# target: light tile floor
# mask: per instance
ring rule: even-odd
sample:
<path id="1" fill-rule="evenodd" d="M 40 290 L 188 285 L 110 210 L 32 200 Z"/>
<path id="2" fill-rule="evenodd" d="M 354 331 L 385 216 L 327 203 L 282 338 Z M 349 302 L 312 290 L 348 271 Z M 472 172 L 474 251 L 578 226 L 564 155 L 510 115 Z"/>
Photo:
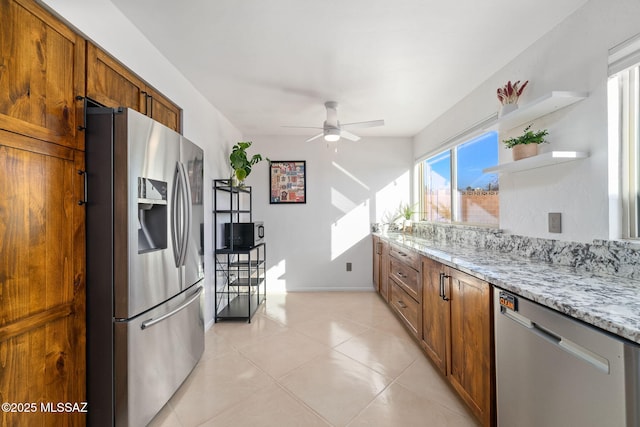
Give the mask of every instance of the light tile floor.
<path id="1" fill-rule="evenodd" d="M 404 426 L 478 426 L 464 405 L 377 294 L 373 292 L 325 292 L 309 293 L 270 294 L 249 324 L 245 322 L 219 322 L 207 332 L 204 355 L 190 376 L 150 425 L 154 427 L 163 427 L 322 426 Z"/>

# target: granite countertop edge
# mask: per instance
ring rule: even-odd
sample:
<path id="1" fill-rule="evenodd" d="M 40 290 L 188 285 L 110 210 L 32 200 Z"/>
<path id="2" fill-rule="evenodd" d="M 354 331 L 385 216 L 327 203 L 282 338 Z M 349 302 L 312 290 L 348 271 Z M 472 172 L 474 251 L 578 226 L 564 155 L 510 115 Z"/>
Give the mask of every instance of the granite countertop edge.
<path id="1" fill-rule="evenodd" d="M 608 332 L 636 343 L 640 344 L 640 281 L 611 275 L 595 274 L 569 267 L 561 266 L 495 251 L 472 247 L 448 245 L 400 233 L 372 233 L 388 241 L 412 249 L 425 256 L 488 282 L 493 285 L 533 301 Z"/>

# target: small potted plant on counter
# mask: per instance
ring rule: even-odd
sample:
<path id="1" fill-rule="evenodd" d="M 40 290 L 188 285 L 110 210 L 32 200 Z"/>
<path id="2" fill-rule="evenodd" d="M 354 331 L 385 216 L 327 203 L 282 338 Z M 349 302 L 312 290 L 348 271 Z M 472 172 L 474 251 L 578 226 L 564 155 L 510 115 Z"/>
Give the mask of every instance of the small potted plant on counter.
<path id="1" fill-rule="evenodd" d="M 252 145 L 252 141 L 245 141 L 243 142 L 239 142 L 232 147 L 232 151 L 229 157 L 230 163 L 233 170 L 233 176 L 237 181 L 234 185 L 242 187 L 244 184 L 244 180 L 248 177 L 252 170 L 252 166 L 263 160 L 270 161 L 267 157 L 263 158 L 260 154 L 255 154 L 249 159 L 247 156 L 246 150 Z"/>
<path id="2" fill-rule="evenodd" d="M 412 206 L 408 204 L 400 204 L 398 211 L 399 218 L 403 218 L 403 224 L 402 228 L 403 232 L 407 233 L 412 231 L 412 220 L 411 222 L 412 217 L 416 212 L 414 208 L 416 205 Z"/>
<path id="3" fill-rule="evenodd" d="M 534 156 L 538 154 L 538 144 L 547 143 L 545 139 L 549 132 L 545 129 L 535 132 L 530 130 L 532 124 L 529 124 L 524 130 L 523 134 L 515 138 L 511 138 L 503 141 L 507 148 L 512 149 L 513 160 L 516 161 L 528 157 Z"/>
<path id="4" fill-rule="evenodd" d="M 513 85 L 510 80 L 508 83 L 503 87 L 497 89 L 497 97 L 501 104 L 500 115 L 501 117 L 513 111 L 518 107 L 517 103 L 520 96 L 529 82 L 527 81 L 520 87 L 520 81 L 516 81 Z"/>

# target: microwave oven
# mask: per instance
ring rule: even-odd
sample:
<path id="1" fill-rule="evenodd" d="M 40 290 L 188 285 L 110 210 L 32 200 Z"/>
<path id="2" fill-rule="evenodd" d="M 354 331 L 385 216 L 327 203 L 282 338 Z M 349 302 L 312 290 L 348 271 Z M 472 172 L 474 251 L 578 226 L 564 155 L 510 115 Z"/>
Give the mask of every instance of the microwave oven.
<path id="1" fill-rule="evenodd" d="M 248 249 L 264 242 L 264 227 L 263 222 L 251 222 L 249 223 L 242 222 L 238 223 L 224 223 L 224 240 L 226 248 L 231 248 L 231 244 L 233 241 L 233 249 Z"/>

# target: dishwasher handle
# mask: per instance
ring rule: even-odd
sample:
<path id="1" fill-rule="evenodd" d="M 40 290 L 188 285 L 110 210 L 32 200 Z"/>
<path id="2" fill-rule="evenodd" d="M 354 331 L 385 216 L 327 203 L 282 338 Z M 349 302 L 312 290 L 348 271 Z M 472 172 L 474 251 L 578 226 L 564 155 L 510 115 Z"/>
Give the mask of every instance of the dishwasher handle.
<path id="1" fill-rule="evenodd" d="M 585 361 L 604 373 L 609 375 L 610 369 L 609 361 L 605 358 L 570 340 L 559 335 L 547 328 L 543 327 L 524 316 L 505 307 L 500 307 L 500 312 L 508 319 L 513 321 L 551 344 L 581 360 Z"/>

